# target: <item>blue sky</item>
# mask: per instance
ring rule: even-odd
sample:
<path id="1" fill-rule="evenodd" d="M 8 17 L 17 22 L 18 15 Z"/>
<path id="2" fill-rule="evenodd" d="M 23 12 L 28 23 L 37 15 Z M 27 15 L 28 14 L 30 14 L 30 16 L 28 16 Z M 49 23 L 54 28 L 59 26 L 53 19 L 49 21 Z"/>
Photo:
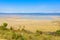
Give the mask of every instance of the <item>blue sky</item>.
<path id="1" fill-rule="evenodd" d="M 60 13 L 60 0 L 0 0 L 0 12 L 5 13 Z"/>

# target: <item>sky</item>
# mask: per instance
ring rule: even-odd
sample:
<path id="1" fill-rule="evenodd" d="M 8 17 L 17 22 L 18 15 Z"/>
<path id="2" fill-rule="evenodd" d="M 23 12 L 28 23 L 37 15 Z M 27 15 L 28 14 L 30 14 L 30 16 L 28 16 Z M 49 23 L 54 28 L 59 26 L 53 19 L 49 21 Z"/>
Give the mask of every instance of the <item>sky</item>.
<path id="1" fill-rule="evenodd" d="M 60 0 L 0 0 L 0 13 L 60 13 Z"/>

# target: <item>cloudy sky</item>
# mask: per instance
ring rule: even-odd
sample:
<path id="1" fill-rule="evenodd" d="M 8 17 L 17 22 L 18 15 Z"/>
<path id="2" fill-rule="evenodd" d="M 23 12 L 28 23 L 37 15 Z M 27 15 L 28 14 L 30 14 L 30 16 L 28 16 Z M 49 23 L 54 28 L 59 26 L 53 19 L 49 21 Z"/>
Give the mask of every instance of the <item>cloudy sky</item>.
<path id="1" fill-rule="evenodd" d="M 0 0 L 0 13 L 60 13 L 60 0 Z"/>

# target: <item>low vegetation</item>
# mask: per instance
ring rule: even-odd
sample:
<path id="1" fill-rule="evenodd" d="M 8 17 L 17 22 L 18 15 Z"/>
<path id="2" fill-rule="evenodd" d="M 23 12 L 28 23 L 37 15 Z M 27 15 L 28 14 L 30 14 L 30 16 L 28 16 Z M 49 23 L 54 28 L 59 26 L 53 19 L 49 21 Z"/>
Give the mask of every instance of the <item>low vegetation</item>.
<path id="1" fill-rule="evenodd" d="M 3 23 L 0 27 L 0 40 L 2 39 L 5 40 L 60 40 L 60 30 L 58 30 L 55 32 L 43 32 L 38 30 L 34 33 L 30 31 L 24 29 L 25 27 L 24 25 L 21 31 L 19 28 L 18 30 L 14 30 L 12 27 L 9 29 L 7 28 L 8 24 L 7 23 Z M 20 27 L 21 29 L 21 26 Z M 48 35 L 48 33 L 49 33 L 49 34 Z"/>

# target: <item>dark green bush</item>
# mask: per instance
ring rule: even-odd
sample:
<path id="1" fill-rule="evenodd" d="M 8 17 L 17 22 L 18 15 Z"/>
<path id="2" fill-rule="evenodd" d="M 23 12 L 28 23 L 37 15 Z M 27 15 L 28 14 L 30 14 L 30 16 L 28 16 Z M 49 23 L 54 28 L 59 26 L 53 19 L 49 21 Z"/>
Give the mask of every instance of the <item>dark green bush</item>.
<path id="1" fill-rule="evenodd" d="M 42 31 L 37 30 L 36 33 L 42 34 Z"/>
<path id="2" fill-rule="evenodd" d="M 3 27 L 7 27 L 8 24 L 7 23 L 3 23 Z"/>
<path id="3" fill-rule="evenodd" d="M 7 28 L 6 28 L 8 24 L 6 23 L 4 23 L 0 26 L 0 30 L 7 30 Z"/>
<path id="4" fill-rule="evenodd" d="M 60 36 L 60 30 L 58 30 L 54 33 L 57 33 L 55 34 Z"/>

